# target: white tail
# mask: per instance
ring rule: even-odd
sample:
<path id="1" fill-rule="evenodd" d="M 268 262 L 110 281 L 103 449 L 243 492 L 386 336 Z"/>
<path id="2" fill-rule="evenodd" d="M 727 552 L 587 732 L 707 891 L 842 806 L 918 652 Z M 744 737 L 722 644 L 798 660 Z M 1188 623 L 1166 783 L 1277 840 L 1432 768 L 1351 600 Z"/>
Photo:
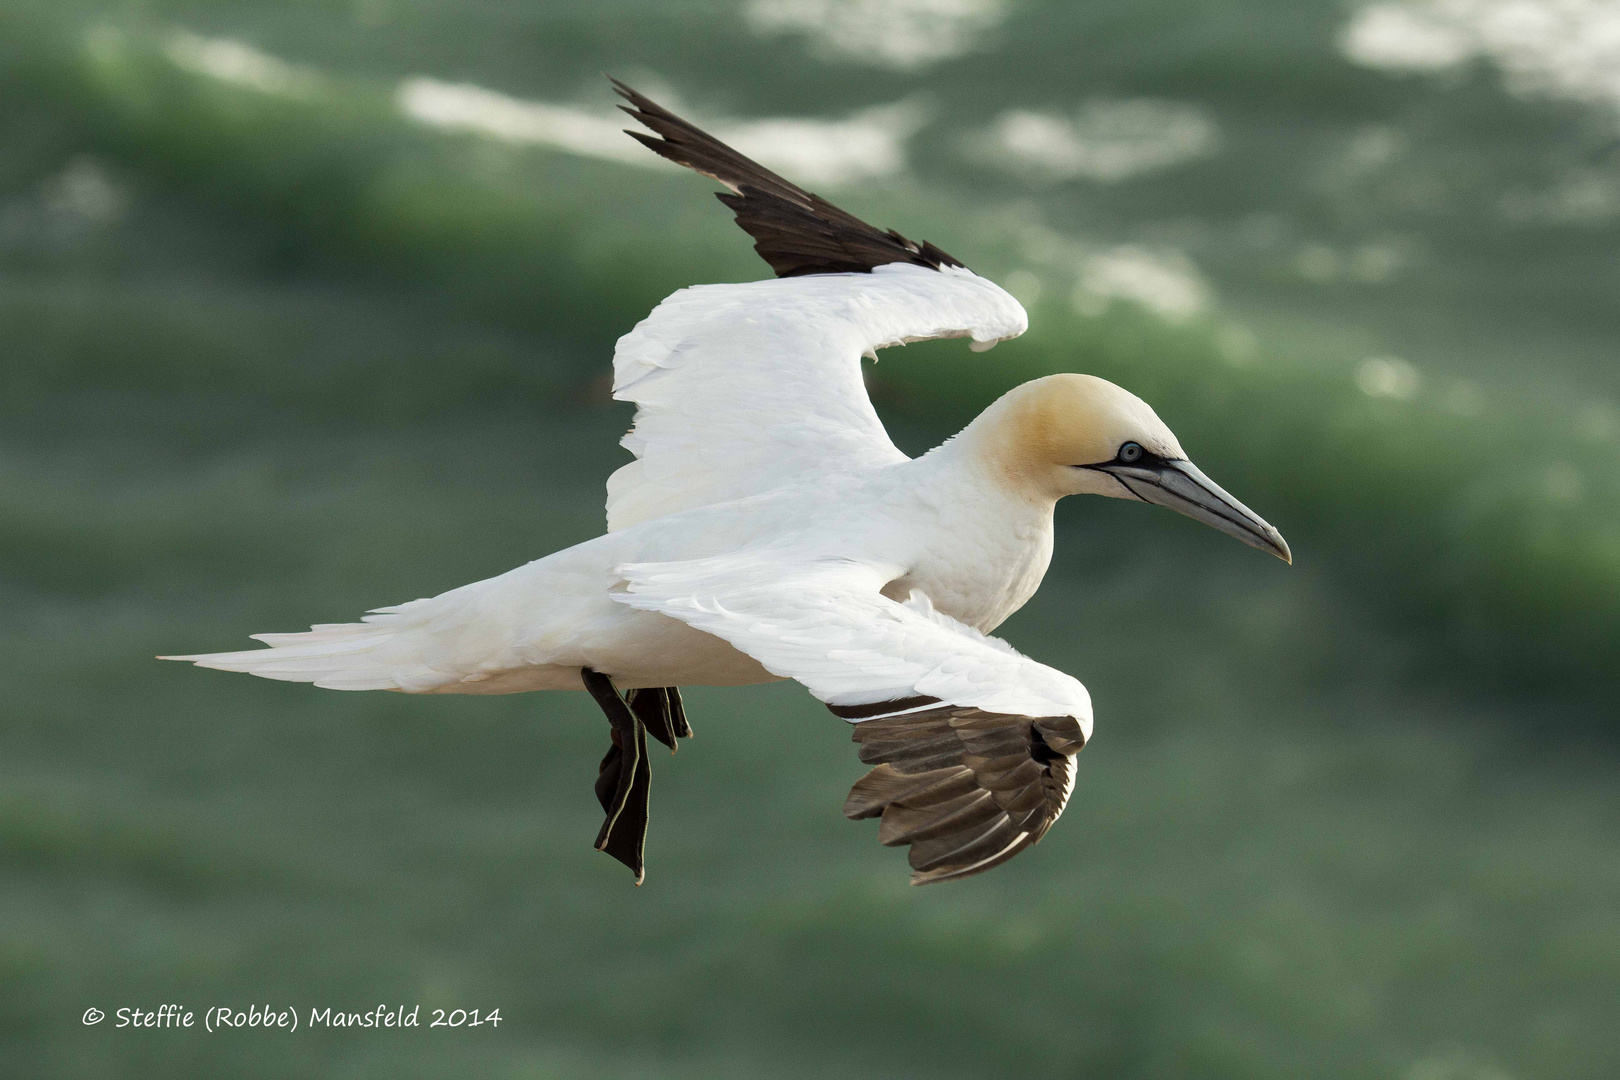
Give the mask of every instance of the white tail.
<path id="1" fill-rule="evenodd" d="M 609 535 L 532 562 L 501 575 L 453 589 L 432 598 L 376 609 L 358 622 L 315 625 L 307 632 L 252 635 L 269 648 L 160 658 L 192 662 L 199 666 L 342 690 L 391 690 L 413 693 L 499 694 L 548 689 L 581 690 L 579 670 L 595 657 L 613 657 L 618 635 L 634 622 L 632 610 L 612 601 L 607 593 L 616 540 Z M 631 632 L 630 656 L 643 657 L 647 647 Z"/>
<path id="2" fill-rule="evenodd" d="M 375 610 L 358 623 L 318 624 L 306 632 L 250 635 L 270 648 L 218 653 L 159 657 L 168 660 L 189 661 L 201 667 L 252 674 L 269 679 L 310 683 L 323 688 L 345 690 L 392 690 L 421 693 L 458 681 L 458 675 L 431 667 L 423 661 L 431 635 L 425 624 L 429 601 L 419 600 L 406 604 Z"/>

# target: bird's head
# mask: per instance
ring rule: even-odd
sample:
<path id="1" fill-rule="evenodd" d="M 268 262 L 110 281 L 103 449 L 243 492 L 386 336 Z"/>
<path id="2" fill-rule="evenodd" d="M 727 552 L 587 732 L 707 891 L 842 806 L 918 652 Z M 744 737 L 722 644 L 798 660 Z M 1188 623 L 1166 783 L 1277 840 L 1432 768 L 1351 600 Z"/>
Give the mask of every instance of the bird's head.
<path id="1" fill-rule="evenodd" d="M 1111 382 L 1088 375 L 1057 374 L 1026 383 L 1003 395 L 974 425 L 976 441 L 1011 483 L 1045 499 L 1087 493 L 1156 503 L 1196 519 L 1291 563 L 1290 549 L 1278 531 L 1214 483 L 1189 461 L 1175 436 L 1146 402 Z"/>

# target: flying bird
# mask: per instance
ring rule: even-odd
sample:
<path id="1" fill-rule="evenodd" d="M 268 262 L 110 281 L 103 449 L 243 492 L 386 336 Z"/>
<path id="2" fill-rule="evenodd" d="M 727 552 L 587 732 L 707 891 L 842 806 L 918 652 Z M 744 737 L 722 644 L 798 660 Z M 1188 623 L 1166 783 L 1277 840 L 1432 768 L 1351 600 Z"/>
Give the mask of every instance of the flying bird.
<path id="1" fill-rule="evenodd" d="M 793 184 L 616 80 L 624 110 L 651 133 L 627 132 L 654 152 L 725 186 L 718 194 L 777 277 L 748 283 L 698 285 L 673 293 L 616 344 L 613 395 L 638 407 L 624 445 L 635 457 L 607 480 L 607 533 L 487 580 L 300 633 L 255 634 L 268 648 L 165 658 L 334 689 L 468 695 L 585 689 L 607 717 L 611 742 L 594 785 L 606 817 L 595 844 L 642 876 L 649 805 L 648 733 L 673 749 L 690 731 L 678 687 L 796 680 L 850 725 L 868 771 L 853 787 L 843 810 L 850 819 L 878 817 L 883 845 L 908 845 L 913 885 L 977 875 L 1038 842 L 1061 814 L 1074 786 L 1074 759 L 1092 734 L 1091 698 L 1077 679 L 1027 658 L 990 633 L 1034 594 L 1051 560 L 1054 503 L 1075 493 L 1138 500 L 1174 509 L 1291 563 L 1282 535 L 1202 473 L 1150 406 L 1122 388 L 1086 374 L 1055 374 L 1013 388 L 942 445 L 913 460 L 891 443 L 865 391 L 860 360 L 887 345 L 962 336 L 978 351 L 1025 332 L 1028 317 L 1016 299 L 935 246 L 877 229 Z"/>

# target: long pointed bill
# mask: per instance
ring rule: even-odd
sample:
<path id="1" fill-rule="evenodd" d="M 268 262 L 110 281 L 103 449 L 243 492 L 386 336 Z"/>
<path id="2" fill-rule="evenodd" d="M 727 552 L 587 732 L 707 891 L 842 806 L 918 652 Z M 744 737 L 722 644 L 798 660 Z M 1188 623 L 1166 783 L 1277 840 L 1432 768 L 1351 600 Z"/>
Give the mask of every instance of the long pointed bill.
<path id="1" fill-rule="evenodd" d="M 1135 465 L 1117 463 L 1099 467 L 1119 480 L 1133 494 L 1145 501 L 1166 507 L 1200 521 L 1234 537 L 1251 546 L 1271 553 L 1291 564 L 1291 554 L 1286 542 L 1277 530 L 1217 485 L 1188 460 L 1174 460 Z"/>

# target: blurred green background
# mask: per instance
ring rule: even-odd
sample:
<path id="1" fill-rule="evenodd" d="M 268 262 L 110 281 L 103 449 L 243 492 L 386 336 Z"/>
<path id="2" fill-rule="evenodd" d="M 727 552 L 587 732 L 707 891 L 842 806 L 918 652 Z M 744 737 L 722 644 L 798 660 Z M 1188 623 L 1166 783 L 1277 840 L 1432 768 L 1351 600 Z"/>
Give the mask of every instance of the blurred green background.
<path id="1" fill-rule="evenodd" d="M 15 1077 L 1387 1077 L 1402 1080 L 1513 1080 L 1620 1076 L 1620 807 L 1612 706 L 1620 680 L 1620 103 L 1614 5 L 1589 0 L 1378 3 L 972 0 L 64 2 L 0 1 L 0 752 L 0 1071 Z M 590 848 L 600 816 L 590 789 L 606 728 L 582 694 L 456 699 L 337 693 L 155 663 L 153 654 L 223 649 L 482 578 L 594 534 L 629 409 L 606 399 L 612 342 L 676 287 L 766 274 L 701 178 L 666 169 L 615 131 L 603 70 L 631 81 L 872 221 L 933 241 L 1026 300 L 1033 330 L 983 356 L 951 341 L 885 352 L 870 386 L 899 444 L 919 453 L 1018 381 L 1060 369 L 1103 374 L 1152 401 L 1207 472 L 1281 528 L 1297 553 L 1291 569 L 1170 513 L 1100 499 L 1063 505 L 1052 574 L 1003 636 L 1089 684 L 1098 718 L 1068 813 L 1039 848 L 971 882 L 910 890 L 901 856 L 838 811 L 860 767 L 845 728 L 794 685 L 687 693 L 697 739 L 658 759 L 646 886 Z M 499 1028 L 399 1032 L 134 1031 L 81 1025 L 83 1010 L 163 1004 L 501 1009 Z"/>

